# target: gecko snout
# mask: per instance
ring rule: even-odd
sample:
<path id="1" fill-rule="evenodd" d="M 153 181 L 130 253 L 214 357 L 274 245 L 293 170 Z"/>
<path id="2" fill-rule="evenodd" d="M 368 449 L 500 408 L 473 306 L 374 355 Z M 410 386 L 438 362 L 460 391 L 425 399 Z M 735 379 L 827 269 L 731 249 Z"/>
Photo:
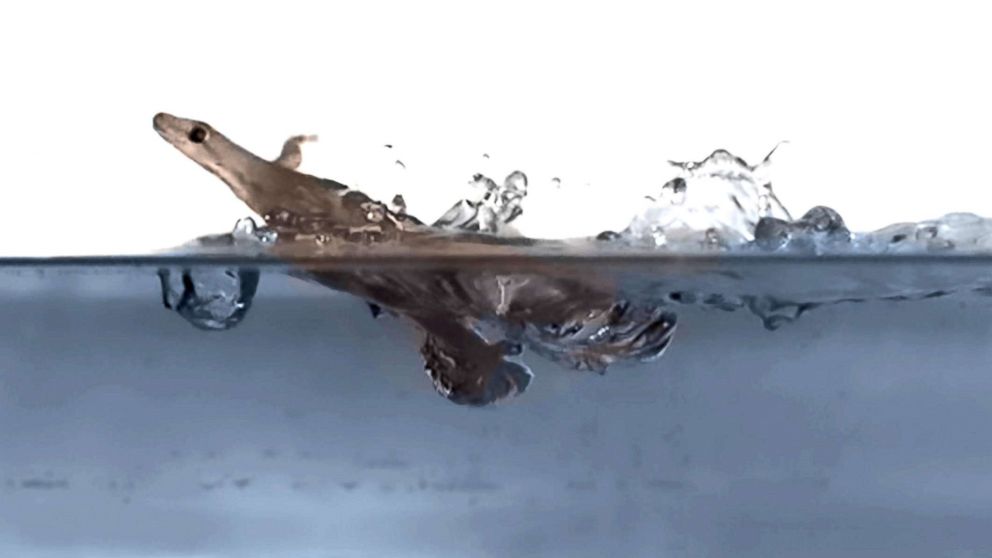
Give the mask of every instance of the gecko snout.
<path id="1" fill-rule="evenodd" d="M 154 116 L 153 121 L 153 127 L 158 131 L 162 131 L 170 127 L 170 124 L 175 124 L 177 119 L 173 116 L 169 114 L 163 112 L 159 112 Z"/>

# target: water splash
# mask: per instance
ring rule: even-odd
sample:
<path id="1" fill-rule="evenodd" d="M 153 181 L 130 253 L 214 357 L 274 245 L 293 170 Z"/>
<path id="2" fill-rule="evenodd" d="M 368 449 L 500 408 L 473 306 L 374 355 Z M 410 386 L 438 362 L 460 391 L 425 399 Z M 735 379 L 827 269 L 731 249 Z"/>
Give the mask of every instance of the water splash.
<path id="1" fill-rule="evenodd" d="M 670 162 L 678 171 L 678 175 L 664 182 L 653 195 L 647 196 L 649 205 L 635 217 L 621 234 L 624 242 L 634 245 L 686 250 L 721 248 L 727 249 L 746 244 L 754 240 L 754 229 L 762 218 L 773 218 L 790 221 L 790 215 L 774 194 L 766 168 L 771 158 L 771 152 L 761 164 L 752 166 L 725 150 L 717 150 L 700 162 Z"/>
<path id="2" fill-rule="evenodd" d="M 510 233 L 509 225 L 523 213 L 522 203 L 527 194 L 528 178 L 522 171 L 514 171 L 508 175 L 500 185 L 490 178 L 480 174 L 476 174 L 470 184 L 483 192 L 478 200 L 464 199 L 456 203 L 432 224 L 439 228 L 502 234 Z"/>
<path id="3" fill-rule="evenodd" d="M 992 220 L 970 213 L 951 213 L 940 218 L 916 223 L 902 223 L 894 224 L 879 230 L 857 236 L 852 247 L 858 250 L 871 253 L 955 252 L 986 252 L 992 249 Z"/>
<path id="4" fill-rule="evenodd" d="M 798 220 L 789 221 L 772 217 L 764 217 L 756 225 L 754 231 L 754 243 L 757 248 L 766 251 L 785 251 L 809 253 L 835 252 L 846 249 L 850 244 L 852 236 L 840 215 L 833 209 L 823 206 L 818 206 L 811 209 Z"/>
<path id="5" fill-rule="evenodd" d="M 423 334 L 424 369 L 437 392 L 454 403 L 473 406 L 489 405 L 526 392 L 534 375 L 518 358 L 527 349 L 567 368 L 603 373 L 616 362 L 653 360 L 661 357 L 671 344 L 678 320 L 675 306 L 691 306 L 722 311 L 748 310 L 772 331 L 823 305 L 866 300 L 871 297 L 840 296 L 811 299 L 755 293 L 709 292 L 658 284 L 649 295 L 631 292 L 591 277 L 562 277 L 545 273 L 523 272 L 498 275 L 461 270 L 355 270 L 335 271 L 302 268 L 293 275 L 363 298 L 374 318 L 384 313 L 409 319 Z M 697 162 L 669 162 L 676 176 L 664 176 L 624 231 L 607 231 L 583 240 L 588 254 L 617 246 L 655 249 L 660 253 L 775 253 L 804 254 L 859 253 L 868 254 L 990 251 L 992 247 L 992 220 L 961 212 L 918 223 L 899 223 L 874 232 L 852 233 L 836 210 L 818 205 L 795 220 L 774 194 L 768 170 L 773 151 L 755 166 L 722 149 Z M 481 194 L 458 201 L 429 227 L 408 213 L 403 195 L 396 195 L 388 205 L 334 182 L 338 197 L 311 212 L 275 207 L 264 215 L 266 226 L 260 228 L 250 219 L 240 220 L 231 234 L 211 240 L 252 249 L 336 243 L 337 247 L 374 244 L 384 240 L 403 241 L 436 235 L 450 248 L 469 247 L 484 255 L 483 247 L 501 246 L 515 250 L 548 250 L 554 243 L 529 238 L 522 244 L 512 224 L 523 213 L 529 177 L 516 170 L 499 183 L 480 173 L 470 182 Z M 259 273 L 248 268 L 160 270 L 164 305 L 200 329 L 228 330 L 243 321 L 258 287 Z M 951 290 L 939 289 L 926 292 L 898 292 L 874 296 L 886 300 L 913 300 L 947 295 Z M 973 288 L 981 295 L 992 291 L 992 284 Z M 550 187 L 558 190 L 562 181 L 554 177 Z"/>
<path id="6" fill-rule="evenodd" d="M 217 331 L 231 329 L 242 322 L 250 308 L 259 283 L 259 272 L 255 270 L 235 268 L 214 268 L 207 267 L 180 270 L 162 269 L 158 272 L 162 290 L 162 300 L 165 308 L 176 312 L 194 326 L 200 329 Z"/>
<path id="7" fill-rule="evenodd" d="M 237 221 L 232 231 L 231 236 L 234 244 L 242 244 L 246 243 L 250 244 L 257 243 L 263 245 L 270 245 L 276 242 L 278 235 L 274 230 L 264 227 L 259 227 L 252 218 L 246 217 Z"/>
<path id="8" fill-rule="evenodd" d="M 622 232 L 604 231 L 595 238 L 601 241 L 614 241 L 631 246 L 652 248 L 667 252 L 774 252 L 824 255 L 845 254 L 979 253 L 992 251 L 992 220 L 972 213 L 951 213 L 935 219 L 918 222 L 897 223 L 875 231 L 853 233 L 837 211 L 827 206 L 816 206 L 794 221 L 773 192 L 768 168 L 775 149 L 758 165 L 752 165 L 724 150 L 718 150 L 700 162 L 670 162 L 678 171 L 678 175 L 666 181 L 653 195 L 647 196 L 647 204 Z"/>
<path id="9" fill-rule="evenodd" d="M 818 254 L 855 254 L 872 255 L 895 254 L 959 253 L 979 253 L 992 251 L 992 220 L 969 213 L 952 213 L 936 219 L 912 223 L 897 223 L 872 232 L 854 233 L 848 230 L 839 214 L 832 209 L 820 206 L 811 210 L 799 220 L 791 222 L 774 219 L 764 219 L 756 226 L 754 247 L 762 251 L 811 253 Z"/>

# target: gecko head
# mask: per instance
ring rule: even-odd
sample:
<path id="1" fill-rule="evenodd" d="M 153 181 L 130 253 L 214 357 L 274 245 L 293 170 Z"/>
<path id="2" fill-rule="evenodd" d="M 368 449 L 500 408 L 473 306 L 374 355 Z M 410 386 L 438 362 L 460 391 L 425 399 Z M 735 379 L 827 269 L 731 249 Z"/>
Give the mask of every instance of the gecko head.
<path id="1" fill-rule="evenodd" d="M 219 150 L 223 150 L 224 138 L 209 125 L 203 122 L 178 117 L 165 113 L 157 113 L 153 120 L 153 127 L 164 139 L 183 153 L 198 163 L 208 168 L 215 166 L 221 158 Z"/>

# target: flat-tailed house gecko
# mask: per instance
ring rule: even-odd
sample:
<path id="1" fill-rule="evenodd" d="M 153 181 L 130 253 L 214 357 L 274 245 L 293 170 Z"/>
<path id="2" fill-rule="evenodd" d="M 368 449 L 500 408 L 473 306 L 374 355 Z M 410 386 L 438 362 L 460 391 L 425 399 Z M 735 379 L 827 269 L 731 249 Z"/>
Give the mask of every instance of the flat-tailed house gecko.
<path id="1" fill-rule="evenodd" d="M 603 372 L 615 360 L 650 360 L 661 356 L 669 344 L 676 325 L 676 316 L 658 307 L 633 305 L 591 281 L 524 272 L 507 277 L 482 272 L 445 269 L 385 271 L 336 271 L 306 269 L 303 277 L 361 297 L 373 304 L 373 315 L 381 307 L 409 318 L 427 334 L 421 350 L 426 370 L 438 392 L 453 402 L 474 406 L 487 405 L 525 391 L 533 375 L 524 364 L 507 359 L 520 354 L 525 343 L 540 354 L 571 368 Z M 155 130 L 173 146 L 226 183 L 239 198 L 277 231 L 283 229 L 291 239 L 301 221 L 319 224 L 322 233 L 347 236 L 371 234 L 378 238 L 399 239 L 435 234 L 438 230 L 340 183 L 296 171 L 302 159 L 300 146 L 314 136 L 295 136 L 285 141 L 280 156 L 270 161 L 250 153 L 204 122 L 158 113 L 153 120 Z M 488 342 L 478 329 L 480 322 L 499 320 L 507 338 Z M 492 246 L 493 236 L 466 231 L 464 236 Z M 501 239 L 503 243 L 533 242 L 527 239 Z"/>

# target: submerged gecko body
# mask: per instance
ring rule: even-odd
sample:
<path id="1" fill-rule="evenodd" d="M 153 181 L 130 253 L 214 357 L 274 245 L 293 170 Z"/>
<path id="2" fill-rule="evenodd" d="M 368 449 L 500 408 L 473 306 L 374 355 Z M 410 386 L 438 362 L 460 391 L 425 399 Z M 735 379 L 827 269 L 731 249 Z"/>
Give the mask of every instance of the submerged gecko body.
<path id="1" fill-rule="evenodd" d="M 374 316 L 381 307 L 409 319 L 425 333 L 421 353 L 435 389 L 453 403 L 475 406 L 487 405 L 524 392 L 533 376 L 526 366 L 512 360 L 527 345 L 538 353 L 570 368 L 602 372 L 617 360 L 651 360 L 660 356 L 669 344 L 676 325 L 676 316 L 657 307 L 633 305 L 617 298 L 613 290 L 589 280 L 564 279 L 537 274 L 502 276 L 467 270 L 341 271 L 306 269 L 301 277 L 369 300 Z M 250 153 L 205 123 L 161 113 L 154 117 L 154 129 L 170 144 L 226 183 L 247 206 L 265 218 L 267 224 L 291 240 L 313 232 L 348 238 L 369 233 L 378 238 L 398 239 L 435 234 L 438 230 L 338 182 L 298 172 L 301 159 L 300 144 L 316 138 L 298 135 L 285 141 L 280 156 L 270 161 Z M 470 219 L 459 235 L 483 244 L 533 242 L 528 239 L 498 239 L 480 232 Z M 480 324 L 497 322 L 505 334 L 504 340 L 488 341 L 479 329 Z"/>

